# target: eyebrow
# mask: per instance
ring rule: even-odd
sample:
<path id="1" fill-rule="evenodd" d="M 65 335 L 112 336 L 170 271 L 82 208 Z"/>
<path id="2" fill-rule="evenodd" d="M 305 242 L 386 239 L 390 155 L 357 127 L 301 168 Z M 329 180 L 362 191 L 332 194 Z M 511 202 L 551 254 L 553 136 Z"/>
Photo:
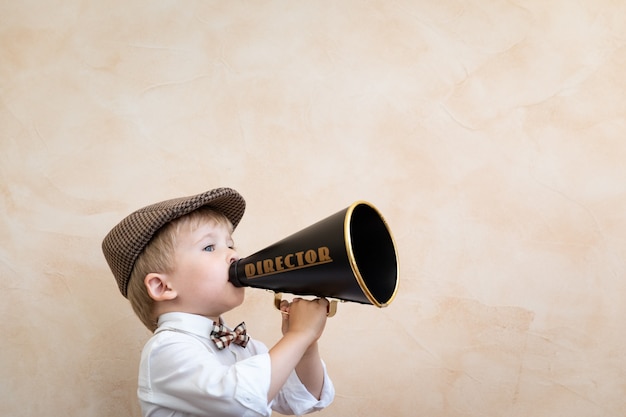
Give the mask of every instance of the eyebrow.
<path id="1" fill-rule="evenodd" d="M 208 239 L 215 238 L 215 234 L 212 232 L 208 232 L 200 237 L 195 243 L 196 245 L 201 243 L 204 240 Z M 226 243 L 227 243 L 229 247 L 234 247 L 234 240 L 230 237 L 226 239 Z"/>

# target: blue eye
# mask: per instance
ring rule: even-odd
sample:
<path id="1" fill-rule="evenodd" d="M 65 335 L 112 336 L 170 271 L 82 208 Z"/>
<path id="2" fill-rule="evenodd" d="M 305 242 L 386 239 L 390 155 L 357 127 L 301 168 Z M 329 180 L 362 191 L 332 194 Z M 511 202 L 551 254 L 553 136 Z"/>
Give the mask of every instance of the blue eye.
<path id="1" fill-rule="evenodd" d="M 215 246 L 213 245 L 209 245 L 205 247 L 204 246 L 203 251 L 212 252 L 215 250 Z"/>

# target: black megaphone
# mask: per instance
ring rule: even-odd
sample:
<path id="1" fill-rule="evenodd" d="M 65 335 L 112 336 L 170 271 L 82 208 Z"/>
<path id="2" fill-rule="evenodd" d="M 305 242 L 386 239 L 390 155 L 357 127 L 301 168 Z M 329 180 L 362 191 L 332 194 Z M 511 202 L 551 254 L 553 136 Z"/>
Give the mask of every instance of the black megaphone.
<path id="1" fill-rule="evenodd" d="M 348 207 L 249 256 L 241 259 L 231 265 L 229 279 L 237 287 L 249 287 L 269 290 L 275 293 L 275 307 L 279 307 L 282 293 L 332 298 L 329 315 L 336 313 L 336 300 L 368 304 L 381 308 L 391 304 L 398 290 L 399 272 L 398 257 L 391 231 L 379 211 L 370 202 L 356 201 Z"/>

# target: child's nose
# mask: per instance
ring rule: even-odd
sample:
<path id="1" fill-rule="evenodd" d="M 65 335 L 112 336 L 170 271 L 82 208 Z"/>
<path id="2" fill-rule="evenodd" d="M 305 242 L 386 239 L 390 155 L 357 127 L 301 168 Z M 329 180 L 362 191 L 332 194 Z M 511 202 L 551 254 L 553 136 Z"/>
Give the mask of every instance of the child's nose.
<path id="1" fill-rule="evenodd" d="M 227 261 L 231 264 L 235 262 L 240 259 L 240 257 L 235 249 L 229 248 L 228 255 Z"/>

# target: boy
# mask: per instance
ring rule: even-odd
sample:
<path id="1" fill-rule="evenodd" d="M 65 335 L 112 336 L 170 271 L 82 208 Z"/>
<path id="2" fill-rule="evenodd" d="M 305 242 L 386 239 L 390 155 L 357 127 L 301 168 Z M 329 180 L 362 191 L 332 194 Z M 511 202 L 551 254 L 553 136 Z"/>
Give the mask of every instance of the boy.
<path id="1" fill-rule="evenodd" d="M 283 337 L 268 351 L 264 344 L 248 337 L 243 322 L 232 331 L 224 325 L 221 315 L 241 304 L 244 299 L 244 288 L 237 288 L 228 281 L 229 266 L 238 259 L 231 235 L 241 219 L 245 209 L 245 201 L 236 191 L 228 188 L 219 188 L 197 195 L 156 203 L 132 213 L 111 230 L 102 243 L 102 249 L 122 294 L 129 300 L 135 312 L 146 326 L 154 333 L 143 349 L 140 362 L 138 394 L 143 416 L 270 416 L 273 409 L 283 414 L 305 414 L 325 408 L 334 399 L 334 389 L 319 355 L 317 342 L 325 326 L 328 303 L 326 299 L 306 300 L 295 298 L 290 305 L 285 301 L 281 304 Z"/>

